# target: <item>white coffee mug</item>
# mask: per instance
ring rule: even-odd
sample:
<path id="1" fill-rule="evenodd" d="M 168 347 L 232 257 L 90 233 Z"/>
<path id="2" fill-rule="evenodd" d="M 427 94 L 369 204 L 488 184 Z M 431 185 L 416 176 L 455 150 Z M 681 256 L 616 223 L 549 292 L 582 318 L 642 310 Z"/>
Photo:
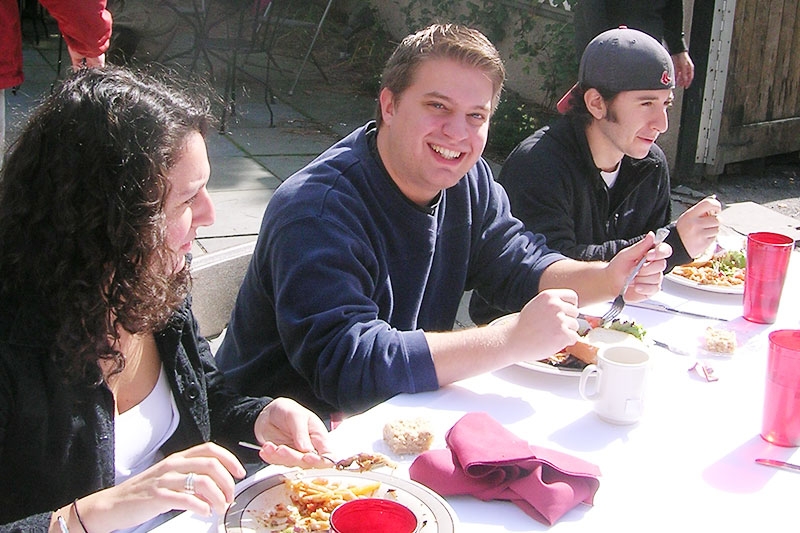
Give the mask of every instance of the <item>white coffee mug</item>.
<path id="1" fill-rule="evenodd" d="M 594 409 L 600 418 L 610 423 L 623 425 L 636 423 L 641 417 L 643 412 L 645 388 L 650 359 L 647 350 L 643 347 L 618 345 L 601 348 L 597 356 L 597 364 L 591 364 L 583 369 L 579 384 L 579 393 L 585 399 L 594 401 Z M 592 375 L 597 377 L 595 391 L 587 392 L 587 384 Z"/>

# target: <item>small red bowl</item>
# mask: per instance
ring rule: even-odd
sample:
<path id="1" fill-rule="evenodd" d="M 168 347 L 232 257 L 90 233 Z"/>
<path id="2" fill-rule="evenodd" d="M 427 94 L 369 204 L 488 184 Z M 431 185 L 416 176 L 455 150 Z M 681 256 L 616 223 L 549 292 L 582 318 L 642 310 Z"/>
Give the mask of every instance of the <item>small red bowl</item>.
<path id="1" fill-rule="evenodd" d="M 414 513 L 407 507 L 395 501 L 377 498 L 363 498 L 349 501 L 335 508 L 330 517 L 331 532 L 336 533 L 412 533 L 417 530 L 418 520 Z"/>

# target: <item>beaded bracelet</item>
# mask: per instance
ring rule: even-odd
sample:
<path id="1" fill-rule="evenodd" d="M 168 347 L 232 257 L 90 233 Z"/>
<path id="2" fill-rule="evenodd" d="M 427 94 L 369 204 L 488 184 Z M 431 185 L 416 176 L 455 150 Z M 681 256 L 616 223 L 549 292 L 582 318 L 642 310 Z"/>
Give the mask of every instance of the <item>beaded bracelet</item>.
<path id="1" fill-rule="evenodd" d="M 77 502 L 77 498 L 72 502 L 72 506 L 74 510 L 79 523 L 83 529 L 84 533 L 88 533 L 88 531 L 78 511 Z"/>

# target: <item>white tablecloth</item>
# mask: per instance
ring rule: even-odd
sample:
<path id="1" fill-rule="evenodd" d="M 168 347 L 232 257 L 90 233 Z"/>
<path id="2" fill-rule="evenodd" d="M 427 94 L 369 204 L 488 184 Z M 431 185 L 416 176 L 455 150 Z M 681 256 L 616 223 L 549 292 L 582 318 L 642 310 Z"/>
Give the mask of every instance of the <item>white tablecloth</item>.
<path id="1" fill-rule="evenodd" d="M 778 328 L 800 328 L 800 257 L 793 252 L 790 275 L 783 293 L 778 322 L 773 325 L 754 324 L 741 319 L 741 296 L 714 294 L 665 282 L 662 298 L 685 309 L 734 318 L 720 322 L 628 307 L 623 313 L 645 326 L 651 338 L 682 345 L 713 366 L 719 381 L 708 382 L 688 370 L 694 357 L 652 347 L 653 360 L 643 420 L 632 426 L 616 426 L 603 422 L 593 413 L 591 404 L 578 396 L 576 377 L 547 374 L 514 365 L 495 372 L 464 380 L 435 392 L 412 395 L 400 395 L 360 415 L 347 418 L 332 434 L 336 447 L 343 455 L 372 449 L 388 454 L 381 432 L 385 422 L 396 418 L 424 416 L 432 420 L 437 433 L 434 447 L 444 447 L 444 433 L 467 411 L 486 411 L 508 429 L 533 444 L 563 451 L 597 464 L 603 473 L 594 506 L 580 505 L 549 528 L 531 519 L 510 502 L 483 502 L 467 496 L 446 498 L 461 520 L 458 532 L 551 531 L 800 531 L 799 499 L 800 475 L 754 464 L 757 457 L 800 461 L 797 449 L 773 446 L 760 438 L 768 331 Z M 740 344 L 732 357 L 712 356 L 696 349 L 707 325 L 734 329 Z M 186 513 L 160 527 L 158 531 L 213 531 L 215 520 L 204 520 Z M 412 458 L 401 458 L 399 474 L 405 476 Z M 281 470 L 271 465 L 260 476 Z"/>

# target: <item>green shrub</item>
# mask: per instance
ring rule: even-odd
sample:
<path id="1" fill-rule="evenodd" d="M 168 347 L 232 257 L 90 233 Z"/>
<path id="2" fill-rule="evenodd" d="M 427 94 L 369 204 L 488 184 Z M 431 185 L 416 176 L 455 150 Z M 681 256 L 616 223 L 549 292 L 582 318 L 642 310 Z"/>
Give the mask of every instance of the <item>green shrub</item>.
<path id="1" fill-rule="evenodd" d="M 578 69 L 574 48 L 574 29 L 571 14 L 559 8 L 564 4 L 564 0 L 550 0 L 544 3 L 532 0 L 440 0 L 406 0 L 405 6 L 400 8 L 410 32 L 436 22 L 449 21 L 473 27 L 481 31 L 495 44 L 505 41 L 512 46 L 508 59 L 521 60 L 524 73 L 530 76 L 530 84 L 539 88 L 542 93 L 541 104 L 546 107 L 553 107 L 558 98 L 574 83 Z M 573 0 L 569 3 L 574 6 L 578 1 Z"/>
<path id="2" fill-rule="evenodd" d="M 486 157 L 501 164 L 518 143 L 538 129 L 548 124 L 554 117 L 554 113 L 535 104 L 526 101 L 514 92 L 506 90 L 491 121 L 486 150 Z"/>
<path id="3" fill-rule="evenodd" d="M 578 66 L 574 51 L 574 30 L 571 17 L 558 9 L 564 0 L 551 0 L 548 7 L 536 1 L 482 0 L 408 0 L 402 11 L 407 25 L 412 30 L 426 26 L 432 22 L 448 20 L 477 28 L 496 44 L 507 38 L 513 46 L 508 59 L 520 59 L 523 63 L 523 71 L 542 92 L 542 103 L 527 101 L 513 91 L 506 89 L 491 124 L 486 150 L 486 157 L 500 163 L 520 141 L 551 121 L 556 114 L 555 103 L 574 82 L 577 76 Z"/>

